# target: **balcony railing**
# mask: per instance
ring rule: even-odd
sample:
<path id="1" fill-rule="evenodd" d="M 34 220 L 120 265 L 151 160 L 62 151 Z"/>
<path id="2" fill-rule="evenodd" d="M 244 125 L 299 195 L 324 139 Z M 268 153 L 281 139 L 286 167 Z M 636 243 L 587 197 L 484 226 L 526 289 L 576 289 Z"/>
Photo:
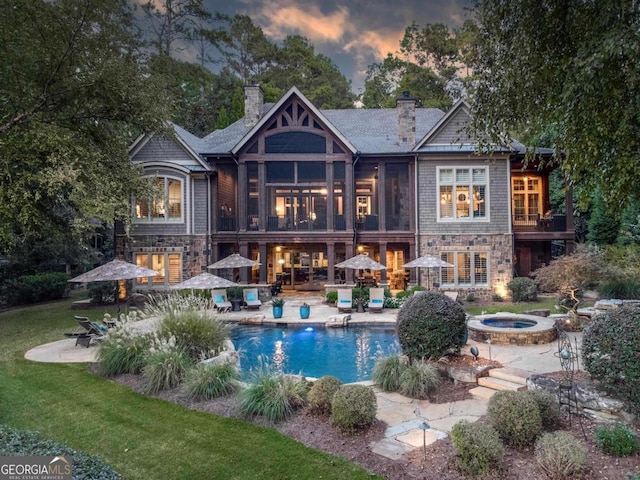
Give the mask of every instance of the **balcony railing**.
<path id="1" fill-rule="evenodd" d="M 218 231 L 235 231 L 236 229 L 236 225 L 235 218 L 231 217 L 225 217 L 223 218 L 219 218 L 218 221 Z"/>
<path id="2" fill-rule="evenodd" d="M 513 228 L 515 232 L 562 232 L 566 231 L 566 216 L 563 214 L 554 214 L 547 217 L 542 217 L 537 214 L 535 215 L 513 215 Z"/>
<path id="3" fill-rule="evenodd" d="M 378 215 L 362 215 L 356 217 L 356 230 L 361 231 L 375 231 L 379 230 Z"/>
<path id="4" fill-rule="evenodd" d="M 293 216 L 283 216 L 269 215 L 267 221 L 267 231 L 311 231 L 326 230 L 326 219 L 320 217 L 313 220 L 305 216 L 301 216 L 297 217 Z"/>

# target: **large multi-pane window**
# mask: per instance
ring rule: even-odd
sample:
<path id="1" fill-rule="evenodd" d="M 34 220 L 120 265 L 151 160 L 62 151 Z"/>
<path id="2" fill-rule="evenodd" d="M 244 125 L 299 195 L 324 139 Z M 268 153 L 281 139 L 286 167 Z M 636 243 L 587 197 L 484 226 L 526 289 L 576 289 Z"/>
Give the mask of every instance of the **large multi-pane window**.
<path id="1" fill-rule="evenodd" d="M 152 179 L 152 184 L 156 193 L 152 198 L 147 199 L 137 198 L 135 204 L 135 219 L 141 221 L 180 221 L 182 217 L 183 182 L 177 178 L 165 177 L 156 177 Z"/>
<path id="2" fill-rule="evenodd" d="M 440 220 L 485 220 L 487 216 L 487 192 L 488 178 L 487 169 L 483 167 L 477 168 L 439 168 L 438 173 L 439 203 L 438 210 Z"/>
<path id="3" fill-rule="evenodd" d="M 160 274 L 152 277 L 145 277 L 137 279 L 137 285 L 147 285 L 160 287 L 180 283 L 181 279 L 181 254 L 165 253 L 154 253 L 148 254 L 135 254 L 135 262 L 137 266 L 154 270 Z"/>
<path id="4" fill-rule="evenodd" d="M 488 254 L 484 252 L 441 252 L 441 259 L 452 265 L 452 267 L 441 267 L 441 286 L 469 287 L 476 286 L 487 286 L 489 281 L 488 276 Z"/>
<path id="5" fill-rule="evenodd" d="M 542 184 L 541 177 L 529 176 L 523 177 L 514 177 L 512 180 L 513 210 L 514 220 L 517 222 L 526 222 L 537 221 L 541 213 L 542 205 Z"/>

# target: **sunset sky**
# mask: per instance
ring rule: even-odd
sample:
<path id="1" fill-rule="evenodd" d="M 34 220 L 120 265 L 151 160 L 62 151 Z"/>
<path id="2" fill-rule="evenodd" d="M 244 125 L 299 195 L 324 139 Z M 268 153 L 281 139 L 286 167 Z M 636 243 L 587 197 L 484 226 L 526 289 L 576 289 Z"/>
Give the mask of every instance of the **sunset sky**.
<path id="1" fill-rule="evenodd" d="M 238 13 L 252 17 L 253 23 L 261 27 L 269 39 L 277 43 L 289 35 L 299 34 L 310 39 L 316 51 L 330 57 L 346 77 L 352 81 L 352 88 L 355 93 L 360 93 L 364 83 L 364 74 L 369 64 L 382 60 L 388 52 L 396 52 L 405 29 L 413 21 L 423 26 L 429 23 L 444 23 L 452 27 L 460 26 L 470 14 L 466 9 L 471 3 L 467 0 L 382 0 L 378 1 L 364 0 L 339 1 L 335 0 L 308 1 L 300 0 L 204 0 L 210 11 L 217 11 L 231 15 Z"/>

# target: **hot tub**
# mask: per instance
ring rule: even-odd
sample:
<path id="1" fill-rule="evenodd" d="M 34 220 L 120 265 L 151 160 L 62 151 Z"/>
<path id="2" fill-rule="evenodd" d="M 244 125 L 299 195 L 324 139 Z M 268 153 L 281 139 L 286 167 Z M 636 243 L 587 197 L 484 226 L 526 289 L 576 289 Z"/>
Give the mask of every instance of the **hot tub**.
<path id="1" fill-rule="evenodd" d="M 498 314 L 483 315 L 471 317 L 467 323 L 469 338 L 478 342 L 486 342 L 489 338 L 493 344 L 513 344 L 520 345 L 549 343 L 555 340 L 557 335 L 555 327 L 555 320 L 550 318 L 531 315 L 508 313 L 496 313 Z"/>

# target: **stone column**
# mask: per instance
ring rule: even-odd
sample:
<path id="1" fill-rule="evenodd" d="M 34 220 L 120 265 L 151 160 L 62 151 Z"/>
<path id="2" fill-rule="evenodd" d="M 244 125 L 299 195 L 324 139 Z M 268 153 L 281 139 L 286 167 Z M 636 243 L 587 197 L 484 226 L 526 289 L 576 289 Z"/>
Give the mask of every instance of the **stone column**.
<path id="1" fill-rule="evenodd" d="M 380 242 L 379 245 L 380 263 L 386 266 L 387 243 L 388 242 Z M 381 282 L 386 284 L 387 280 L 387 270 L 381 270 Z"/>
<path id="2" fill-rule="evenodd" d="M 244 257 L 249 259 L 249 250 L 247 242 L 239 242 L 239 254 Z M 248 283 L 249 275 L 249 271 L 248 273 L 250 267 L 244 267 L 239 269 L 240 271 L 240 281 L 243 283 Z"/>
<path id="3" fill-rule="evenodd" d="M 259 279 L 259 283 L 267 283 L 267 242 L 260 242 L 259 245 L 260 262 L 261 262 L 260 268 Z"/>
<path id="4" fill-rule="evenodd" d="M 327 284 L 331 284 L 335 282 L 335 246 L 334 242 L 326 242 L 327 252 L 328 265 L 327 272 Z"/>

